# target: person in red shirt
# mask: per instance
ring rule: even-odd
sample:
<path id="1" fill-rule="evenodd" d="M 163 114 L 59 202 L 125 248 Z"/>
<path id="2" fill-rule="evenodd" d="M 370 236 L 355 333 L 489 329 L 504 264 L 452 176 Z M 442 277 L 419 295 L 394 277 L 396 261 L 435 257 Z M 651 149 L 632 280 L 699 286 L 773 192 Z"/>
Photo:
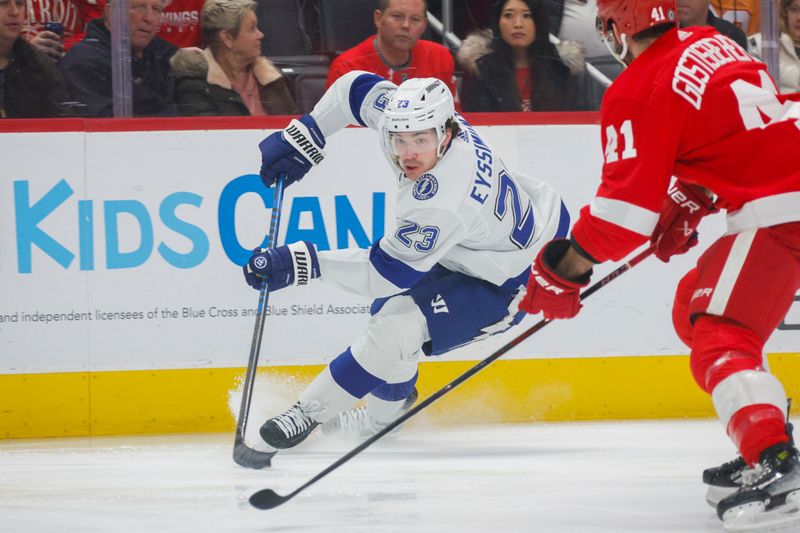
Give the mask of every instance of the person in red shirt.
<path id="1" fill-rule="evenodd" d="M 443 46 L 420 38 L 427 25 L 426 11 L 427 7 L 425 0 L 380 0 L 379 7 L 373 12 L 377 33 L 354 47 L 344 52 L 333 61 L 328 72 L 326 88 L 342 75 L 353 70 L 362 70 L 374 73 L 398 85 L 409 78 L 435 77 L 445 82 L 453 94 L 456 94 L 454 71 L 454 60 L 449 50 Z"/>
<path id="2" fill-rule="evenodd" d="M 750 57 L 740 46 L 711 27 L 677 28 L 676 0 L 598 0 L 598 23 L 607 43 L 627 67 L 608 89 L 601 105 L 601 136 L 605 157 L 600 186 L 592 203 L 582 209 L 569 240 L 553 240 L 545 246 L 535 260 L 521 309 L 552 319 L 574 317 L 581 308 L 579 290 L 588 284 L 593 264 L 620 259 L 650 239 L 656 256 L 664 261 L 686 251 L 698 241 L 695 229 L 704 215 L 718 208 L 727 210 L 728 231 L 701 255 L 696 266 L 678 283 L 672 321 L 678 334 L 691 349 L 690 362 L 693 378 L 711 397 L 718 415 L 740 454 L 738 477 L 728 477 L 735 491 L 717 503 L 717 514 L 723 521 L 772 520 L 800 500 L 800 458 L 787 429 L 787 399 L 782 383 L 767 370 L 763 357 L 764 343 L 786 315 L 800 286 L 800 169 L 795 156 L 800 148 L 800 94 L 780 95 L 764 64 Z M 757 467 L 746 476 L 741 476 L 745 464 Z"/>
<path id="3" fill-rule="evenodd" d="M 30 18 L 23 34 L 37 49 L 57 61 L 75 44 L 86 36 L 86 25 L 92 20 L 102 17 L 106 0 L 28 0 Z M 199 25 L 199 15 L 205 0 L 164 0 L 164 8 L 158 32 L 158 36 L 180 48 L 193 47 L 200 47 L 202 43 Z M 44 24 L 49 22 L 60 22 L 63 28 L 63 36 L 47 30 Z"/>
<path id="4" fill-rule="evenodd" d="M 27 0 L 28 6 L 28 21 L 23 34 L 25 38 L 41 52 L 58 61 L 63 57 L 66 51 L 85 37 L 87 22 L 103 16 L 104 0 Z M 62 31 L 61 35 L 45 29 L 45 23 L 61 23 Z"/>

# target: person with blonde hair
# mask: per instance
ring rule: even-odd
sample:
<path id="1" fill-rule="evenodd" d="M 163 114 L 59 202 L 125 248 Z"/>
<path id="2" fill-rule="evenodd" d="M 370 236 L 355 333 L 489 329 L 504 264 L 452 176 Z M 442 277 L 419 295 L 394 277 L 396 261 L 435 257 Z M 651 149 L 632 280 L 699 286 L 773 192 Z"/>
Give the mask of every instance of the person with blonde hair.
<path id="1" fill-rule="evenodd" d="M 778 81 L 780 92 L 800 92 L 800 0 L 780 0 L 779 20 L 781 31 L 779 49 L 779 63 L 780 75 Z M 758 58 L 762 59 L 762 34 L 753 34 L 749 39 L 751 54 Z"/>
<path id="2" fill-rule="evenodd" d="M 298 111 L 288 83 L 277 67 L 261 54 L 261 41 L 265 35 L 257 28 L 256 3 L 251 0 L 208 0 L 203 7 L 200 18 L 201 34 L 208 46 L 205 50 L 185 49 L 176 54 L 171 61 L 172 71 L 176 81 L 176 100 L 180 115 L 271 115 L 294 114 Z"/>

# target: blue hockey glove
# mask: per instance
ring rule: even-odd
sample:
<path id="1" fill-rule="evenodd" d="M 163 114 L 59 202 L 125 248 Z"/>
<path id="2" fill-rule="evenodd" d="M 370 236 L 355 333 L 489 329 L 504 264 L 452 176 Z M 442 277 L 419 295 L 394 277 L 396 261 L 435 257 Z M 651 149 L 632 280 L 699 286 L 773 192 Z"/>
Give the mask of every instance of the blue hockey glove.
<path id="1" fill-rule="evenodd" d="M 318 165 L 326 157 L 323 149 L 325 145 L 325 138 L 313 118 L 309 115 L 302 115 L 299 120 L 293 119 L 283 131 L 274 133 L 265 138 L 259 145 L 262 156 L 262 164 L 260 174 L 263 183 L 268 187 L 272 186 L 281 172 L 286 173 L 286 186 L 298 181 L 314 166 Z"/>
<path id="2" fill-rule="evenodd" d="M 319 278 L 320 274 L 319 263 L 314 245 L 308 242 L 300 241 L 289 245 L 266 249 L 256 248 L 248 262 L 243 267 L 243 271 L 246 282 L 256 290 L 260 290 L 263 281 L 267 280 L 270 292 L 278 290 L 290 285 L 307 285 L 311 279 Z"/>

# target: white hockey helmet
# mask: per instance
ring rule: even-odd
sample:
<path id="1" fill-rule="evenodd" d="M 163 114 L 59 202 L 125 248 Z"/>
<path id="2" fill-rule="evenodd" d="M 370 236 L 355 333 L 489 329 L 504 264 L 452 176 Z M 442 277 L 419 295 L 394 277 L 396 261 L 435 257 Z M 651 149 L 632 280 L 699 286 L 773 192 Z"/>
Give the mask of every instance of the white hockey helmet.
<path id="1" fill-rule="evenodd" d="M 441 157 L 446 147 L 442 145 L 446 135 L 446 124 L 448 120 L 454 118 L 455 111 L 453 97 L 447 85 L 442 81 L 436 78 L 412 78 L 401 83 L 391 96 L 384 110 L 384 114 L 382 130 L 382 141 L 387 154 L 394 165 L 400 168 L 391 138 L 392 134 L 397 133 L 416 132 L 431 129 L 435 130 L 438 142 L 437 157 Z"/>

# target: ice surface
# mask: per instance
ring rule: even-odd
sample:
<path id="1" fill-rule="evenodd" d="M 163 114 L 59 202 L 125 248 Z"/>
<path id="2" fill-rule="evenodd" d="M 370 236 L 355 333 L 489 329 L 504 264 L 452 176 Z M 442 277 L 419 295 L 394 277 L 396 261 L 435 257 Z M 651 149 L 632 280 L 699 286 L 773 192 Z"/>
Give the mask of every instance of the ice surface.
<path id="1" fill-rule="evenodd" d="M 251 508 L 246 500 L 254 491 L 270 487 L 282 495 L 292 491 L 355 446 L 358 442 L 328 439 L 315 435 L 299 448 L 276 455 L 271 469 L 256 471 L 240 468 L 231 459 L 233 434 L 117 437 L 0 441 L 0 532 L 132 532 L 137 531 L 246 532 L 252 531 L 321 532 L 498 532 L 515 531 L 568 532 L 661 532 L 722 531 L 722 525 L 704 499 L 705 489 L 700 480 L 702 469 L 732 458 L 736 454 L 717 421 L 678 421 L 489 425 L 431 428 L 429 424 L 414 424 L 402 430 L 396 439 L 381 441 L 281 507 L 264 512 Z"/>

